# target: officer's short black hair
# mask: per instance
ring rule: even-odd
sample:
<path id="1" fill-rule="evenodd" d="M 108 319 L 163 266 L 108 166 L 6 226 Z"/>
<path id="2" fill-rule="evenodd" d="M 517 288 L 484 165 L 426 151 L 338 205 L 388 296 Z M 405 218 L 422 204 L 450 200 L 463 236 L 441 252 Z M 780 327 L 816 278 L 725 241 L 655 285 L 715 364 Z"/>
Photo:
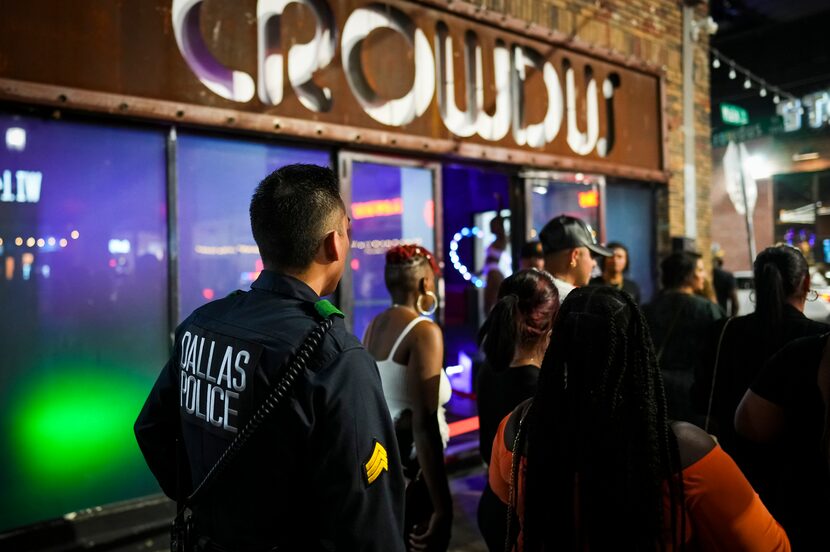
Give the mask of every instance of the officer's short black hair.
<path id="1" fill-rule="evenodd" d="M 250 215 L 252 232 L 264 264 L 273 268 L 302 270 L 310 265 L 324 236 L 333 229 L 336 219 L 346 211 L 339 193 L 337 178 L 331 169 L 309 164 L 294 164 L 285 166 L 271 173 L 257 186 L 250 204 Z"/>

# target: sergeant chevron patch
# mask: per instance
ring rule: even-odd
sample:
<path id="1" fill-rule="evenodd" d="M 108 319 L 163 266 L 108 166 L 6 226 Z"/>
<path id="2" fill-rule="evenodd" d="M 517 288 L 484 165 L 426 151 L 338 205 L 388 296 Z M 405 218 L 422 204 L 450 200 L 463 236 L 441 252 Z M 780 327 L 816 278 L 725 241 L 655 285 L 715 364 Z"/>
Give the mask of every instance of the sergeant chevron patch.
<path id="1" fill-rule="evenodd" d="M 387 452 L 380 442 L 374 439 L 374 445 L 372 453 L 369 459 L 364 464 L 367 485 L 371 485 L 374 481 L 378 479 L 384 470 L 388 471 L 388 461 Z"/>

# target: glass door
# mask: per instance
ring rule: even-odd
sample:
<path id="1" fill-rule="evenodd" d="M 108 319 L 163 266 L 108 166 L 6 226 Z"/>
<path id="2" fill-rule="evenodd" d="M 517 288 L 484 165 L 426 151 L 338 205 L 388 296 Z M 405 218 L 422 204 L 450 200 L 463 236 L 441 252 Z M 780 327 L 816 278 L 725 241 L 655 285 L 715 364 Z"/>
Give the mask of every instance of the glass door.
<path id="1" fill-rule="evenodd" d="M 438 260 L 443 258 L 439 239 L 441 215 L 434 199 L 440 196 L 440 164 L 413 160 L 341 151 L 339 158 L 341 186 L 352 223 L 352 237 L 350 266 L 341 282 L 339 298 L 353 333 L 361 339 L 371 319 L 390 305 L 391 300 L 384 281 L 385 252 L 391 247 L 401 244 L 419 244 L 433 252 Z M 435 315 L 442 316 L 442 304 Z"/>
<path id="2" fill-rule="evenodd" d="M 605 214 L 604 209 L 605 179 L 600 175 L 588 175 L 581 173 L 573 173 L 546 171 L 528 171 L 521 174 L 525 181 L 526 191 L 526 226 L 529 239 L 537 239 L 538 234 L 548 221 L 557 216 L 564 214 L 580 218 L 590 225 L 595 232 L 598 241 L 604 241 Z"/>

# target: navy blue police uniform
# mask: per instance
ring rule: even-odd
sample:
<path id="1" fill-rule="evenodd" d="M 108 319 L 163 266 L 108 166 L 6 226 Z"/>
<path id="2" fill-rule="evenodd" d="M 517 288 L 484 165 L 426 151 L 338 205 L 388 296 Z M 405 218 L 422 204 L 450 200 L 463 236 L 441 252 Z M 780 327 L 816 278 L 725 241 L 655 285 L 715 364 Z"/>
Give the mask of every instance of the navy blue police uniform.
<path id="1" fill-rule="evenodd" d="M 384 398 L 376 363 L 338 317 L 316 356 L 301 373 L 291 393 L 269 422 L 261 426 L 203 497 L 194 506 L 193 519 L 196 535 L 211 548 L 243 551 L 286 550 L 402 551 L 404 483 L 394 430 Z M 175 499 L 178 491 L 188 495 L 203 478 L 270 391 L 286 361 L 321 320 L 314 307 L 320 298 L 310 287 L 295 278 L 265 270 L 246 292 L 238 292 L 199 308 L 177 328 L 173 353 L 157 380 L 135 424 L 135 434 L 145 459 L 166 495 Z M 190 477 L 177 485 L 176 438 L 183 440 Z"/>

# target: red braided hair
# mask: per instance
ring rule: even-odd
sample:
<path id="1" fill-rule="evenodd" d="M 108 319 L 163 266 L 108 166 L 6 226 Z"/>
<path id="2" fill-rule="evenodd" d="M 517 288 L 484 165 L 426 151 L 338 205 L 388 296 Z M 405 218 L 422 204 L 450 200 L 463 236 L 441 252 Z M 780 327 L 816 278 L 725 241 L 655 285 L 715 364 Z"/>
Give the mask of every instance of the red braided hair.
<path id="1" fill-rule="evenodd" d="M 419 258 L 423 258 L 427 260 L 435 275 L 440 277 L 440 269 L 433 254 L 429 250 L 422 246 L 413 244 L 395 246 L 389 249 L 386 254 L 386 263 L 389 265 L 403 265 L 412 263 Z"/>

